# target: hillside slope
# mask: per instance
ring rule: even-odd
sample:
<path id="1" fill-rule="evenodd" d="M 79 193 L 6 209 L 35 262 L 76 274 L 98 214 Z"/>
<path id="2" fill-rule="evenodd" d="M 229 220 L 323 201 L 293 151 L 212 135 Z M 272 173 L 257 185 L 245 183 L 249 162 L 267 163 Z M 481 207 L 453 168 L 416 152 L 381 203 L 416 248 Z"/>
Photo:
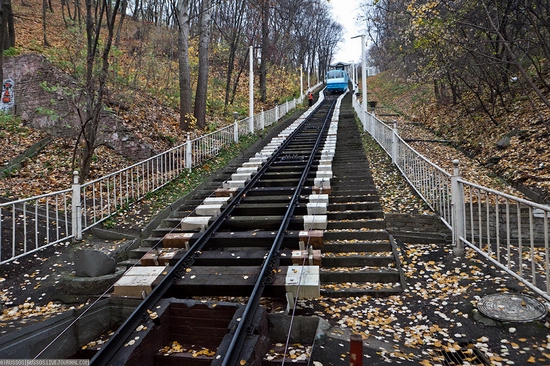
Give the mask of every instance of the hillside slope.
<path id="1" fill-rule="evenodd" d="M 547 202 L 550 198 L 550 134 L 542 120 L 550 120 L 550 110 L 541 104 L 533 105 L 524 97 L 519 97 L 510 104 L 509 111 L 498 109 L 496 125 L 478 108 L 475 100 L 466 98 L 461 105 L 442 105 L 435 102 L 431 86 L 403 82 L 393 78 L 387 71 L 369 79 L 369 99 L 379 101 L 380 114 L 400 114 L 389 119 L 395 118 L 399 121 L 398 128 L 403 130 L 404 122 L 416 122 L 429 132 L 434 133 L 438 140 L 447 141 L 476 162 L 479 169 L 485 169 L 491 174 L 500 178 L 507 184 L 519 189 L 531 199 L 541 202 Z M 436 162 L 441 159 L 433 144 L 423 148 L 421 143 L 414 143 L 413 147 Z M 450 172 L 452 157 L 447 157 L 439 164 Z M 406 135 L 407 138 L 423 139 L 422 137 Z M 471 175 L 471 181 L 475 181 L 475 176 Z"/>
<path id="2" fill-rule="evenodd" d="M 16 46 L 5 59 L 4 76 L 16 80 L 17 119 L 0 118 L 0 137 L 5 143 L 0 145 L 0 169 L 5 177 L 0 180 L 0 196 L 12 199 L 27 197 L 68 188 L 72 182 L 72 172 L 79 167 L 73 165 L 73 153 L 79 128 L 79 122 L 74 106 L 78 97 L 73 88 L 80 83 L 75 75 L 82 71 L 85 58 L 84 29 L 71 23 L 66 10 L 64 16 L 59 2 L 52 2 L 53 11 L 46 11 L 46 37 L 49 45 L 45 46 L 42 22 L 42 2 L 37 0 L 13 3 L 15 20 Z M 179 87 L 177 61 L 174 57 L 177 38 L 172 30 L 144 22 L 136 22 L 127 17 L 124 22 L 118 47 L 114 47 L 111 60 L 112 69 L 104 113 L 103 139 L 93 158 L 90 179 L 95 179 L 180 144 L 186 140 L 188 131 L 182 131 L 179 127 Z M 213 50 L 212 56 L 217 62 L 211 64 L 207 126 L 205 130 L 189 131 L 193 138 L 233 122 L 232 111 L 240 111 L 242 116 L 248 106 L 248 80 L 243 76 L 238 87 L 234 105 L 224 107 L 223 96 L 225 68 L 220 50 Z M 290 72 L 279 70 L 268 76 L 268 91 L 271 104 L 274 98 L 283 101 L 295 92 L 295 79 Z M 20 166 L 9 169 L 11 161 L 31 146 L 47 137 L 52 139 L 37 155 L 24 161 Z M 196 77 L 197 50 L 192 50 L 189 57 L 192 64 L 192 85 Z M 256 111 L 274 106 L 256 103 Z M 191 48 L 195 47 L 197 39 L 190 39 Z"/>

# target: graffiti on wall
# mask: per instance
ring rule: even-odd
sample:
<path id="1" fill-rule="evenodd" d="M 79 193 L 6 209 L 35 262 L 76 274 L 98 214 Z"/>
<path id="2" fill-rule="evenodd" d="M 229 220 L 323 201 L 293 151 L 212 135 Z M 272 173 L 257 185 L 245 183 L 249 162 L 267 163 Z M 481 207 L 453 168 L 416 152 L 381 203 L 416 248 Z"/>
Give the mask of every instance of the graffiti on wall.
<path id="1" fill-rule="evenodd" d="M 15 102 L 14 85 L 14 83 L 12 79 L 6 79 L 3 81 L 2 88 L 2 94 L 0 100 L 0 110 L 6 111 L 14 107 Z"/>

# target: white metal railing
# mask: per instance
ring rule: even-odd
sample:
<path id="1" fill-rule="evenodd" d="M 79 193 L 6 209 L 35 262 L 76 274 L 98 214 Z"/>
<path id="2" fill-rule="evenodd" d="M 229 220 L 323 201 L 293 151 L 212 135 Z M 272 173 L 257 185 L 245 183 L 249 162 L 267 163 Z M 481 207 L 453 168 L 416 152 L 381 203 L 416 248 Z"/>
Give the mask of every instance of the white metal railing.
<path id="1" fill-rule="evenodd" d="M 61 191 L 26 199 L 0 204 L 0 257 L 4 262 L 8 260 L 15 260 L 23 256 L 37 251 L 48 245 L 56 244 L 71 236 L 72 198 L 71 189 Z"/>
<path id="2" fill-rule="evenodd" d="M 426 203 L 438 214 L 443 222 L 452 230 L 454 251 L 455 255 L 462 255 L 465 244 L 523 283 L 533 291 L 550 301 L 550 262 L 549 225 L 550 207 L 536 203 L 463 180 L 458 167 L 458 160 L 453 161 L 455 171 L 451 174 L 429 161 L 399 137 L 396 126 L 389 126 L 362 108 L 358 99 L 354 95 L 352 103 L 365 131 L 369 133 L 387 153 L 405 178 Z"/>
<path id="3" fill-rule="evenodd" d="M 193 139 L 189 135 L 185 143 L 121 170 L 83 184 L 78 184 L 78 173 L 75 172 L 72 188 L 61 191 L 5 203 L 0 203 L 0 265 L 15 260 L 25 255 L 66 240 L 82 238 L 82 232 L 91 228 L 107 219 L 119 210 L 140 200 L 149 194 L 161 188 L 184 172 L 200 165 L 217 155 L 224 147 L 238 141 L 239 137 L 274 124 L 302 102 L 304 96 L 300 97 L 254 116 L 254 129 L 250 131 L 249 118 L 245 118 L 212 133 Z"/>

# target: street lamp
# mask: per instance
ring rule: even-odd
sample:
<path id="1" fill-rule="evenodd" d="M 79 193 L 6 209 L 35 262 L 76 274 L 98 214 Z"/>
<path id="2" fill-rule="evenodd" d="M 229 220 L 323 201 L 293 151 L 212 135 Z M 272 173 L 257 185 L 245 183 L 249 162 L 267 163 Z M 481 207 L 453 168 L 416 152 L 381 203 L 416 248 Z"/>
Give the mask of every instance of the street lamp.
<path id="1" fill-rule="evenodd" d="M 238 121 L 239 113 L 236 111 L 233 112 L 234 124 L 234 142 L 237 143 L 239 142 L 239 136 L 238 125 Z"/>
<path id="2" fill-rule="evenodd" d="M 367 105 L 367 90 L 366 69 L 365 46 L 365 34 L 352 37 L 352 39 L 356 38 L 361 37 L 361 45 L 362 67 L 362 95 L 363 95 L 362 99 L 363 113 L 362 111 L 363 117 L 362 121 L 363 123 L 363 129 L 366 130 L 366 121 L 367 113 L 366 115 Z"/>
<path id="3" fill-rule="evenodd" d="M 249 49 L 249 132 L 252 133 L 254 132 L 254 122 L 253 118 L 254 112 L 254 92 L 253 88 L 254 86 L 253 55 L 253 51 L 254 47 L 251 45 Z"/>
<path id="4" fill-rule="evenodd" d="M 301 104 L 304 93 L 303 95 L 303 66 L 301 63 L 300 68 L 300 102 Z"/>

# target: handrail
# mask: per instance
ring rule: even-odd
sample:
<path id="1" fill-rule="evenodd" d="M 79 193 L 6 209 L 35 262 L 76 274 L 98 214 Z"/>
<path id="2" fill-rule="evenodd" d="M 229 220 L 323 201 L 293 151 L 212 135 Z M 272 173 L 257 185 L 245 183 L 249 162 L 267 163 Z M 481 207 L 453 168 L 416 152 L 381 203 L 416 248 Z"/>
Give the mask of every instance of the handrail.
<path id="1" fill-rule="evenodd" d="M 0 204 L 0 265 L 15 260 L 33 252 L 63 241 L 82 238 L 82 233 L 108 219 L 121 209 L 141 200 L 147 195 L 160 189 L 186 171 L 190 171 L 215 156 L 224 148 L 238 141 L 239 137 L 269 126 L 275 123 L 301 103 L 303 96 L 252 116 L 254 129 L 249 131 L 248 117 L 206 135 L 191 139 L 189 133 L 186 142 L 156 155 L 104 176 L 81 184 L 75 179 L 71 188 L 60 191 L 12 201 Z M 322 83 L 312 86 L 312 90 L 318 88 Z M 10 246 L 10 251 L 1 250 Z"/>
<path id="2" fill-rule="evenodd" d="M 363 126 L 364 131 L 368 132 L 386 152 L 409 184 L 453 233 L 453 253 L 458 256 L 463 255 L 465 245 L 473 249 L 485 258 L 521 281 L 535 293 L 550 301 L 550 259 L 549 228 L 550 206 L 540 204 L 463 180 L 460 174 L 458 160 L 452 161 L 455 166 L 453 174 L 447 172 L 416 151 L 399 136 L 396 125 L 392 128 L 370 113 L 363 109 L 356 96 L 353 96 L 353 106 Z"/>
<path id="3" fill-rule="evenodd" d="M 287 138 L 278 148 L 268 160 L 259 169 L 255 174 L 235 196 L 222 211 L 213 220 L 194 242 L 193 244 L 175 264 L 170 269 L 167 273 L 117 330 L 109 340 L 95 356 L 90 361 L 90 365 L 103 365 L 111 362 L 117 351 L 122 345 L 126 339 L 141 321 L 144 313 L 162 298 L 176 279 L 184 270 L 192 265 L 196 259 L 197 255 L 201 252 L 210 239 L 231 214 L 235 208 L 239 206 L 242 200 L 254 186 L 277 158 L 285 146 L 289 144 L 291 138 Z M 240 324 L 245 323 L 247 305 Z M 295 135 L 300 128 L 299 126 L 291 135 Z M 256 283 L 260 282 L 259 278 Z M 306 121 L 304 120 L 301 125 Z"/>

